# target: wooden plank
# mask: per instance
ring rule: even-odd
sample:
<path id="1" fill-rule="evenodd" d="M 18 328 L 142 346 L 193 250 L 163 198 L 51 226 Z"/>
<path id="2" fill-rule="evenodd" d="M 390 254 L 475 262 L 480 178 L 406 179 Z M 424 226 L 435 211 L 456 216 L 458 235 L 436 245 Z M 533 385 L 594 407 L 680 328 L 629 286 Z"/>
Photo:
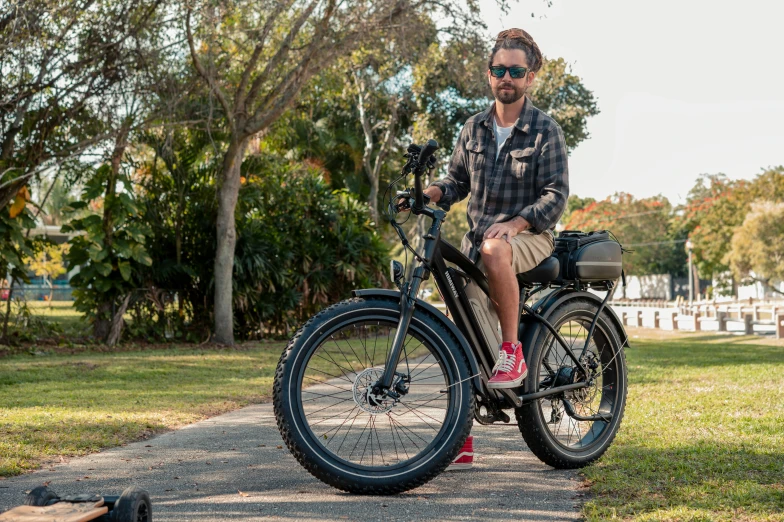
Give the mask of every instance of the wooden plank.
<path id="1" fill-rule="evenodd" d="M 30 506 L 18 506 L 0 515 L 0 522 L 87 522 L 95 519 L 108 512 L 108 508 L 103 505 L 103 500 L 96 503 L 81 503 L 59 502 L 53 505 L 44 507 Z"/>

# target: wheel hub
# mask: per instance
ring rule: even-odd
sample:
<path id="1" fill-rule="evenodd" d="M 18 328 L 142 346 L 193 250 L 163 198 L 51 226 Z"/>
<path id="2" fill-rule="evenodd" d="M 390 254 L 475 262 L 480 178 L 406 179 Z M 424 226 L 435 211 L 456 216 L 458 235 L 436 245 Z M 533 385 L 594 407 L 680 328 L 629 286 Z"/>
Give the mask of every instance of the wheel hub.
<path id="1" fill-rule="evenodd" d="M 360 409 L 373 415 L 383 414 L 391 411 L 396 401 L 384 393 L 376 394 L 372 391 L 373 386 L 382 376 L 384 369 L 383 367 L 372 367 L 364 370 L 358 374 L 352 387 L 354 401 Z"/>

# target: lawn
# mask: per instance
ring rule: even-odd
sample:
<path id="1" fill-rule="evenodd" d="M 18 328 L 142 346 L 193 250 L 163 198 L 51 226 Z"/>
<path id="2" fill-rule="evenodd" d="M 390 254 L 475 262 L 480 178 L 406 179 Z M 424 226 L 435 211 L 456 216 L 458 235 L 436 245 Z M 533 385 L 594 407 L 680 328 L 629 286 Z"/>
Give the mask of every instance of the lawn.
<path id="1" fill-rule="evenodd" d="M 142 438 L 249 404 L 269 400 L 275 367 L 284 343 L 259 344 L 254 342 L 232 349 L 201 348 L 194 346 L 165 348 L 109 353 L 87 351 L 77 354 L 17 355 L 0 359 L 0 476 L 15 475 L 62 456 L 80 455 Z"/>
<path id="2" fill-rule="evenodd" d="M 627 354 L 630 382 L 626 413 L 619 435 L 611 448 L 598 463 L 583 470 L 591 492 L 583 513 L 590 520 L 749 520 L 784 521 L 784 345 L 736 336 L 686 333 L 670 335 L 657 334 L 650 330 L 631 329 L 630 333 L 638 335 Z"/>
<path id="3" fill-rule="evenodd" d="M 784 344 L 752 337 L 683 332 L 675 333 L 629 328 L 633 347 L 627 351 L 630 387 L 625 419 L 615 443 L 598 463 L 583 470 L 588 494 L 582 511 L 587 520 L 741 520 L 784 521 Z M 274 370 L 284 343 L 248 343 L 232 349 L 193 346 L 147 347 L 124 345 L 119 353 L 104 353 L 99 346 L 75 347 L 77 354 L 57 353 L 59 347 L 43 347 L 0 359 L 0 477 L 18 474 L 59 458 L 87 453 L 142 438 L 249 404 L 269 400 Z M 65 311 L 51 313 L 62 321 L 69 320 Z M 350 366 L 362 366 L 352 357 Z"/>

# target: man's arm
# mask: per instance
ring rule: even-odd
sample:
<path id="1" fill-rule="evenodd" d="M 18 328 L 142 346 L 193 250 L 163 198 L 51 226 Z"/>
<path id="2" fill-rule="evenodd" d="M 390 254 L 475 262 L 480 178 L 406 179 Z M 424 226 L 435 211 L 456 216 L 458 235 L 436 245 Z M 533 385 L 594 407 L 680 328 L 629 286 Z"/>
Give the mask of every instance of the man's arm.
<path id="1" fill-rule="evenodd" d="M 464 126 L 461 132 L 451 158 L 447 175 L 444 179 L 433 182 L 424 192 L 430 196 L 437 205 L 447 211 L 450 209 L 451 205 L 462 200 L 467 196 L 470 190 L 470 176 L 466 167 L 466 151 L 465 147 L 468 133 L 467 126 Z"/>
<path id="2" fill-rule="evenodd" d="M 537 165 L 537 185 L 542 187 L 539 197 L 535 203 L 524 208 L 518 215 L 529 224 L 532 232 L 539 234 L 555 226 L 564 211 L 569 193 L 568 176 L 567 151 L 563 133 L 560 127 L 556 125 L 549 133 L 548 137 L 541 150 Z"/>

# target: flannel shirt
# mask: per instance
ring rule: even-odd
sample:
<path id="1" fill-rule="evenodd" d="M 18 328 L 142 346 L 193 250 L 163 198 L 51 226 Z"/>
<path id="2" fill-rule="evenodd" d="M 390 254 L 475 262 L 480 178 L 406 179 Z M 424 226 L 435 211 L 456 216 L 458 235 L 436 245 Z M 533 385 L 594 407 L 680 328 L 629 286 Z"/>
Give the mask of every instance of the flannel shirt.
<path id="1" fill-rule="evenodd" d="M 451 158 L 447 176 L 431 184 L 440 188 L 443 194 L 437 205 L 447 211 L 455 203 L 472 194 L 467 209 L 469 231 L 462 240 L 461 250 L 475 263 L 484 234 L 491 225 L 521 216 L 531 225 L 530 231 L 535 234 L 551 233 L 564 211 L 569 193 L 568 180 L 567 151 L 562 130 L 554 120 L 538 109 L 526 98 L 522 111 L 496 160 L 496 140 L 493 130 L 495 102 L 486 110 L 468 119 L 461 132 Z"/>

